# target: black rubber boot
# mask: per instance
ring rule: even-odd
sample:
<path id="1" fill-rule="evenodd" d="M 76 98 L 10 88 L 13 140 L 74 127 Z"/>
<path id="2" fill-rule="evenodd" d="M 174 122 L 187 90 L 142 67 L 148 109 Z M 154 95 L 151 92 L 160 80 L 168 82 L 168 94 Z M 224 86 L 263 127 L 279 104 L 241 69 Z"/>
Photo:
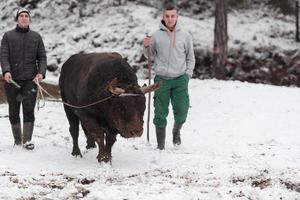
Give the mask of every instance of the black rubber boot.
<path id="1" fill-rule="evenodd" d="M 183 124 L 179 124 L 175 122 L 174 125 L 172 133 L 173 135 L 173 145 L 180 145 L 181 143 L 180 131 L 182 127 Z"/>
<path id="2" fill-rule="evenodd" d="M 22 139 L 21 124 L 19 123 L 15 124 L 13 124 L 11 125 L 12 129 L 12 131 L 14 139 L 14 145 L 22 145 Z"/>
<path id="3" fill-rule="evenodd" d="M 23 147 L 29 150 L 33 150 L 34 149 L 34 145 L 31 141 L 32 137 L 34 124 L 31 122 L 25 122 L 23 125 Z"/>
<path id="4" fill-rule="evenodd" d="M 161 128 L 162 127 L 156 127 L 156 133 L 157 143 L 157 147 L 159 150 L 163 150 L 165 147 L 165 141 L 166 129 L 165 127 Z"/>

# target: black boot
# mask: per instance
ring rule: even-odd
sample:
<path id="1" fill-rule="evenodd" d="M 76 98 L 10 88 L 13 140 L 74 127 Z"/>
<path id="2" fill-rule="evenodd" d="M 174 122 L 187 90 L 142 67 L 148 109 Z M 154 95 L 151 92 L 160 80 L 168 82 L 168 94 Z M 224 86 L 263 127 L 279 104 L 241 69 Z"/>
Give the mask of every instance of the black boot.
<path id="1" fill-rule="evenodd" d="M 19 123 L 15 123 L 17 124 L 12 124 L 11 127 L 12 127 L 12 131 L 14 139 L 14 144 L 17 145 L 21 145 L 22 143 L 22 139 L 21 124 Z"/>
<path id="2" fill-rule="evenodd" d="M 173 145 L 180 145 L 181 143 L 180 131 L 182 127 L 183 124 L 180 124 L 175 122 L 174 125 L 172 133 L 173 133 Z"/>
<path id="3" fill-rule="evenodd" d="M 34 145 L 31 141 L 32 137 L 34 124 L 31 122 L 25 122 L 23 125 L 23 147 L 29 150 L 30 150 L 34 149 Z"/>
<path id="4" fill-rule="evenodd" d="M 165 139 L 166 129 L 165 127 L 161 128 L 162 127 L 156 127 L 156 131 L 157 145 L 158 143 L 157 147 L 159 150 L 163 150 L 165 147 Z"/>

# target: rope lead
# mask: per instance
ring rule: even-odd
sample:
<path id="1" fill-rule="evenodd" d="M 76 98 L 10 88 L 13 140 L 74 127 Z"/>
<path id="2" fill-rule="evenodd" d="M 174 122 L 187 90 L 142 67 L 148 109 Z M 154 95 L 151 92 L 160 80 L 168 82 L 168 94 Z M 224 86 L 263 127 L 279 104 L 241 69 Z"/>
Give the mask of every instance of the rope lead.
<path id="1" fill-rule="evenodd" d="M 80 109 L 89 107 L 103 102 L 111 98 L 116 95 L 112 94 L 111 96 L 105 98 L 89 104 L 82 106 L 73 105 L 63 101 L 64 100 L 59 99 L 52 95 L 43 88 L 37 80 L 34 80 L 34 81 L 38 87 L 38 109 L 41 108 L 39 105 L 40 100 L 42 100 L 44 101 L 43 106 L 45 105 L 45 98 L 43 94 L 43 92 L 47 94 L 49 96 L 55 99 L 57 99 L 56 102 L 60 102 L 67 106 L 74 108 Z"/>

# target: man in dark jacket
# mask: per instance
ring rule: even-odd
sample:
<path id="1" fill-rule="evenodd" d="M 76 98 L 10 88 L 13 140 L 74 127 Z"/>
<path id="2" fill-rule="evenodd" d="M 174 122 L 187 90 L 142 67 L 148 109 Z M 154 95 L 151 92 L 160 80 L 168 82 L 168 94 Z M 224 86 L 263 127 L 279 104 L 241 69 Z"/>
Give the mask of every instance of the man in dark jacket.
<path id="1" fill-rule="evenodd" d="M 22 145 L 27 149 L 33 149 L 34 145 L 31 141 L 33 130 L 35 117 L 34 116 L 34 110 L 36 102 L 37 92 L 37 86 L 34 81 L 40 81 L 45 78 L 46 70 L 46 53 L 42 38 L 37 32 L 30 30 L 29 25 L 31 21 L 30 12 L 24 8 L 19 8 L 15 17 L 17 24 L 16 28 L 5 33 L 1 42 L 1 64 L 3 76 L 5 81 L 5 89 L 9 107 L 9 119 L 11 124 L 15 145 Z M 20 117 L 20 106 L 22 103 L 23 117 L 23 132 L 21 128 Z M 18 84 L 21 88 L 18 88 L 14 82 Z"/>

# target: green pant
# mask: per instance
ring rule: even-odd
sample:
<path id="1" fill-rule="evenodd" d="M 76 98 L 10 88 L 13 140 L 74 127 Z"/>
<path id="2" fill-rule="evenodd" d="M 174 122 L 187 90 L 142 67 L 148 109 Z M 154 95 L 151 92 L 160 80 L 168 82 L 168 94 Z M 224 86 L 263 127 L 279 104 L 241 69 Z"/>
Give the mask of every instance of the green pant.
<path id="1" fill-rule="evenodd" d="M 154 77 L 154 82 L 162 81 L 162 85 L 159 89 L 155 91 L 154 98 L 154 114 L 155 114 L 153 122 L 157 127 L 166 127 L 167 123 L 166 119 L 168 115 L 169 111 L 169 105 L 170 99 L 173 109 L 174 119 L 177 124 L 183 124 L 186 120 L 189 107 L 189 103 L 188 86 L 189 78 L 186 74 L 174 79 L 170 80 L 166 80 L 162 79 L 158 76 Z"/>

